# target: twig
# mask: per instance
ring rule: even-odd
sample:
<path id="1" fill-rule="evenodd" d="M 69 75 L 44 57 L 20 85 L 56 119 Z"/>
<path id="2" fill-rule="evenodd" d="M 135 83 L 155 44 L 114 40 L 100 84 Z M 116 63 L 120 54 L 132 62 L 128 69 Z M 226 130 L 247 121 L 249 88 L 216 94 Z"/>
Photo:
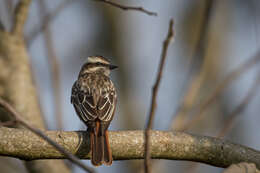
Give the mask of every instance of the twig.
<path id="1" fill-rule="evenodd" d="M 206 48 L 208 45 L 208 38 L 210 21 L 213 12 L 214 2 L 213 0 L 207 0 L 205 3 L 205 8 L 204 13 L 202 19 L 199 35 L 199 37 L 197 43 L 195 44 L 195 48 L 190 60 L 189 61 L 188 68 L 187 66 L 188 71 L 185 78 L 184 85 L 182 88 L 187 91 L 180 104 L 177 108 L 176 114 L 175 112 L 174 115 L 171 125 L 171 129 L 178 130 L 183 126 L 186 118 L 187 112 L 190 110 L 195 99 L 196 93 L 198 92 L 202 82 L 199 71 L 199 69 L 205 69 L 200 67 L 204 59 L 204 63 L 205 61 L 205 56 Z M 188 89 L 186 88 L 188 85 Z M 183 93 L 185 92 L 180 92 Z"/>
<path id="2" fill-rule="evenodd" d="M 198 121 L 202 119 L 204 114 L 203 114 L 209 106 L 213 103 L 226 87 L 227 86 L 234 80 L 238 78 L 240 75 L 244 73 L 248 70 L 252 68 L 252 67 L 260 62 L 260 49 L 254 56 L 250 58 L 244 63 L 227 75 L 223 81 L 217 86 L 214 92 L 205 99 L 206 100 L 196 107 L 197 109 L 195 113 L 189 122 L 185 124 L 181 130 L 186 130 L 189 128 L 193 127 Z"/>
<path id="3" fill-rule="evenodd" d="M 142 7 L 127 6 L 119 4 L 115 2 L 113 2 L 109 0 L 95 0 L 97 1 L 105 3 L 118 8 L 124 10 L 130 10 L 139 11 L 144 13 L 148 15 L 155 16 L 157 16 L 157 13 L 156 12 L 152 12 L 147 10 Z"/>
<path id="4" fill-rule="evenodd" d="M 28 45 L 30 46 L 38 34 L 42 32 L 49 24 L 50 23 L 54 20 L 56 16 L 58 16 L 62 10 L 66 8 L 70 3 L 75 2 L 74 0 L 64 0 L 66 1 L 62 1 L 53 12 L 51 12 L 45 16 L 44 17 L 41 24 L 35 29 L 32 31 L 31 31 L 26 40 L 27 44 Z"/>
<path id="5" fill-rule="evenodd" d="M 145 135 L 145 154 L 144 165 L 145 171 L 146 173 L 150 173 L 151 172 L 150 167 L 150 157 L 151 153 L 150 148 L 150 132 L 152 128 L 153 124 L 156 106 L 156 102 L 158 91 L 158 90 L 160 83 L 165 62 L 167 54 L 168 47 L 171 41 L 174 37 L 173 24 L 174 24 L 173 19 L 171 19 L 169 25 L 168 33 L 166 38 L 163 44 L 163 48 L 161 58 L 159 67 L 155 84 L 154 85 L 152 91 L 152 97 L 150 109 L 149 118 L 146 126 Z"/>
<path id="6" fill-rule="evenodd" d="M 227 167 L 235 163 L 246 162 L 255 163 L 258 168 L 260 168 L 260 151 L 255 150 L 241 145 L 235 144 L 225 140 L 217 138 L 203 136 L 193 135 L 187 133 L 168 131 L 151 131 L 152 151 L 151 156 L 155 159 L 182 160 L 186 160 L 200 162 L 219 167 Z M 0 155 L 18 158 L 26 160 L 45 159 L 66 159 L 65 155 L 60 153 L 51 145 L 36 135 L 32 135 L 31 131 L 24 129 L 20 129 L 0 127 Z M 111 143 L 111 148 L 113 152 L 113 160 L 121 160 L 144 159 L 144 131 L 117 131 L 115 132 L 110 132 L 109 136 Z M 89 159 L 91 154 L 88 152 L 90 147 L 89 142 L 89 137 L 85 131 L 77 132 L 53 131 L 45 131 L 45 134 L 72 153 L 76 153 L 83 159 Z M 88 139 L 84 139 L 85 136 Z"/>
<path id="7" fill-rule="evenodd" d="M 243 112 L 248 105 L 251 100 L 253 99 L 256 94 L 255 94 L 257 91 L 260 85 L 260 74 L 258 74 L 257 78 L 253 85 L 250 89 L 245 97 L 242 102 L 238 105 L 234 111 L 233 110 L 229 116 L 228 114 L 228 118 L 229 119 L 225 120 L 225 123 L 222 128 L 219 132 L 217 136 L 217 137 L 221 138 L 224 137 L 227 133 L 232 128 L 232 124 L 233 124 L 235 119 Z"/>
<path id="8" fill-rule="evenodd" d="M 87 166 L 80 162 L 78 158 L 66 150 L 58 144 L 44 134 L 42 131 L 31 126 L 25 121 L 23 120 L 21 115 L 9 104 L 2 99 L 0 97 L 0 106 L 2 107 L 12 115 L 16 122 L 17 122 L 26 128 L 46 141 L 60 152 L 65 156 L 72 162 L 80 167 L 84 170 L 88 172 L 94 173 L 95 171 L 91 168 L 87 167 Z"/>
<path id="9" fill-rule="evenodd" d="M 47 58 L 49 65 L 51 69 L 52 84 L 53 88 L 54 96 L 56 121 L 58 129 L 62 129 L 63 125 L 62 124 L 62 110 L 60 84 L 60 77 L 58 60 L 55 52 L 53 43 L 52 34 L 50 30 L 49 25 L 47 25 L 44 29 L 45 45 L 47 52 L 48 58 Z M 39 0 L 39 8 L 40 14 L 46 14 L 47 8 L 46 10 L 46 5 L 44 0 Z"/>
<path id="10" fill-rule="evenodd" d="M 22 36 L 24 27 L 27 17 L 31 0 L 20 0 L 20 1 L 17 5 L 15 9 L 14 16 L 14 25 L 12 29 L 12 33 L 17 35 Z"/>

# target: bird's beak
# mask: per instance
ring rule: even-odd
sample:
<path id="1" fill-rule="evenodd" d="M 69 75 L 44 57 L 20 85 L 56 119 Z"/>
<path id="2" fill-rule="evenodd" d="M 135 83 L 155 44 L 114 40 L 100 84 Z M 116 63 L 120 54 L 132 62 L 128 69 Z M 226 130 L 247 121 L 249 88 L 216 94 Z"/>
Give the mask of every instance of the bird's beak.
<path id="1" fill-rule="evenodd" d="M 114 65 L 109 65 L 109 69 L 112 70 L 118 68 L 118 66 Z"/>

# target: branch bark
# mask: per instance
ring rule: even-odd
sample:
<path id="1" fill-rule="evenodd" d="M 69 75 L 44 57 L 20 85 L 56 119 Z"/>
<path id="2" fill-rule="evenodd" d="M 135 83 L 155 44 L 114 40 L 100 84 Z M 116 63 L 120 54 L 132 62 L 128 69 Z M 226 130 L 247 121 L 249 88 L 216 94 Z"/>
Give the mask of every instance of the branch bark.
<path id="1" fill-rule="evenodd" d="M 233 164 L 243 162 L 254 163 L 259 170 L 260 166 L 260 151 L 255 150 L 247 147 L 216 138 L 203 136 L 192 135 L 187 133 L 167 131 L 151 131 L 151 157 L 155 159 L 186 160 L 200 162 L 219 167 L 227 167 Z M 0 129 L 0 155 L 19 158 L 25 160 L 48 159 L 65 159 L 65 156 L 58 151 L 44 140 L 31 132 L 27 130 L 2 127 Z M 114 160 L 144 159 L 144 131 L 118 131 L 116 132 L 110 132 L 109 135 Z M 81 131 L 72 132 L 54 131 L 45 131 L 45 134 L 60 145 L 72 153 L 83 159 L 90 159 L 90 150 L 89 137 L 88 133 Z"/>
<path id="2" fill-rule="evenodd" d="M 21 125 L 32 132 L 40 137 L 46 141 L 55 148 L 56 148 L 56 150 L 63 154 L 68 159 L 73 163 L 77 165 L 81 168 L 87 172 L 92 173 L 96 172 L 91 168 L 88 167 L 81 162 L 80 161 L 77 157 L 66 150 L 59 145 L 44 134 L 42 131 L 31 126 L 26 122 L 22 119 L 22 117 L 11 105 L 4 101 L 5 100 L 0 99 L 0 107 L 4 108 L 13 118 L 13 121 L 10 122 L 15 122 Z"/>

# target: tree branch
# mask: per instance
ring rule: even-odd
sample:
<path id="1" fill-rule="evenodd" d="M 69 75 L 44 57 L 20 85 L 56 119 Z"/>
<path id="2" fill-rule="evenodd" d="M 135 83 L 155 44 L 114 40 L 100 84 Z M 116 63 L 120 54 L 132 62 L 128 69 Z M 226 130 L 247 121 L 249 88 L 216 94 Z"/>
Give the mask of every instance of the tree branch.
<path id="1" fill-rule="evenodd" d="M 115 2 L 113 2 L 109 0 L 95 0 L 97 1 L 105 3 L 118 8 L 124 10 L 130 10 L 139 11 L 144 13 L 148 15 L 155 16 L 157 16 L 157 13 L 156 12 L 152 12 L 147 10 L 142 7 L 127 6 L 119 4 Z"/>
<path id="2" fill-rule="evenodd" d="M 14 25 L 12 29 L 12 33 L 16 35 L 20 35 L 20 37 L 23 33 L 24 26 L 26 21 L 29 9 L 29 8 L 31 1 L 32 0 L 20 0 L 21 1 L 17 4 L 14 15 L 15 22 L 14 20 Z"/>
<path id="3" fill-rule="evenodd" d="M 173 25 L 173 19 L 171 19 L 170 22 L 167 36 L 163 44 L 163 48 L 157 76 L 156 81 L 153 87 L 152 92 L 152 97 L 150 109 L 149 118 L 146 126 L 145 135 L 145 155 L 144 164 L 145 172 L 148 173 L 150 172 L 150 135 L 149 135 L 153 125 L 154 117 L 156 106 L 156 101 L 158 93 L 158 91 L 161 79 L 164 66 L 167 54 L 168 47 L 170 43 L 174 36 Z"/>
<path id="4" fill-rule="evenodd" d="M 18 123 L 35 134 L 37 135 L 44 140 L 48 142 L 47 143 L 54 147 L 55 149 L 64 155 L 72 162 L 80 167 L 84 170 L 88 172 L 92 173 L 96 172 L 93 169 L 88 167 L 82 163 L 80 161 L 78 158 L 69 152 L 47 136 L 40 130 L 33 127 L 23 120 L 21 115 L 10 105 L 2 99 L 0 97 L 0 107 L 4 108 L 14 119 L 14 121 Z"/>
<path id="5" fill-rule="evenodd" d="M 227 167 L 233 164 L 242 162 L 255 163 L 258 169 L 260 168 L 260 151 L 255 150 L 247 147 L 216 138 L 203 136 L 192 135 L 187 133 L 167 131 L 151 131 L 151 157 L 155 159 L 186 160 L 200 162 L 219 167 Z M 2 127 L 0 129 L 0 155 L 18 158 L 25 160 L 46 159 L 65 159 L 66 157 L 55 149 L 54 147 L 44 140 L 31 132 L 27 130 Z M 117 132 L 110 132 L 109 135 L 114 160 L 143 159 L 144 153 L 144 131 L 119 131 Z M 83 159 L 90 159 L 90 141 L 88 133 L 81 131 L 73 132 L 51 131 L 45 131 L 46 136 L 47 136 L 72 153 Z"/>

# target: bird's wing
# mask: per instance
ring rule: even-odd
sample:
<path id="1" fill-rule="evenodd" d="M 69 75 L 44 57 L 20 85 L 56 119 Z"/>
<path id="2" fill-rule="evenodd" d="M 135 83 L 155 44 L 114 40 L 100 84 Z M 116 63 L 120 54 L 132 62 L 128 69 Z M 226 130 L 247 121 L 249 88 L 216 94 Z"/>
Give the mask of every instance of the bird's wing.
<path id="1" fill-rule="evenodd" d="M 91 121 L 95 120 L 98 116 L 97 115 L 97 103 L 95 94 L 90 93 L 91 90 L 84 90 L 86 91 L 81 90 L 77 82 L 75 82 L 72 89 L 71 99 L 71 103 L 72 103 L 77 113 L 81 120 L 85 121 L 83 122 Z"/>
<path id="2" fill-rule="evenodd" d="M 111 121 L 113 117 L 115 111 L 116 99 L 116 94 L 113 87 L 113 89 L 106 92 L 100 96 L 98 101 L 97 106 L 98 116 L 100 120 L 105 121 Z"/>

